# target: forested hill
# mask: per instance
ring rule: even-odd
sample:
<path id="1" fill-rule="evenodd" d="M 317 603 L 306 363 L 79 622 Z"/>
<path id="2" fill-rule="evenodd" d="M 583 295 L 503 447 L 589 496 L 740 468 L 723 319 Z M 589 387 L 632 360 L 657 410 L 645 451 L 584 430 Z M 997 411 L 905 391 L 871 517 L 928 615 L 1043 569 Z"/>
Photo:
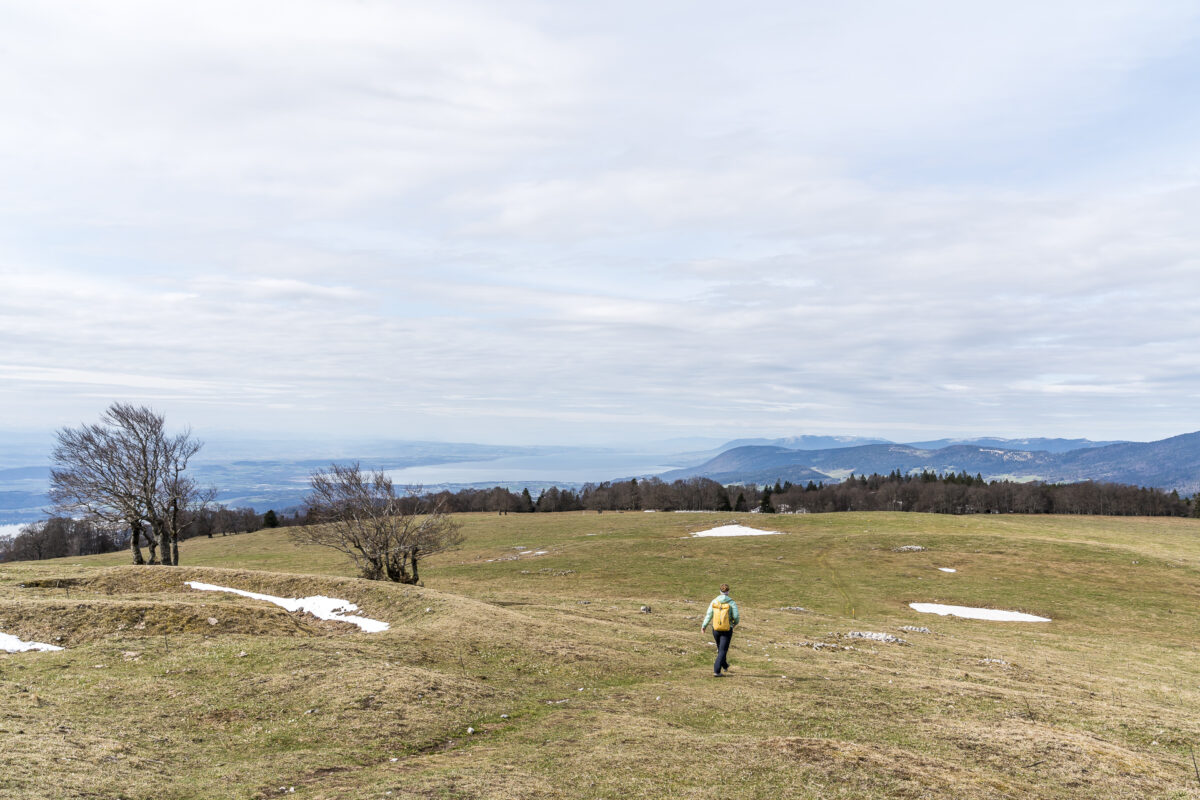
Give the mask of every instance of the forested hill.
<path id="1" fill-rule="evenodd" d="M 662 474 L 664 481 L 701 475 L 723 483 L 755 483 L 833 481 L 852 473 L 859 474 L 923 471 L 978 474 L 987 479 L 1040 480 L 1050 482 L 1104 481 L 1175 490 L 1188 495 L 1200 490 L 1200 431 L 1147 443 L 1125 442 L 1058 452 L 1008 449 L 964 444 L 931 449 L 895 444 L 876 444 L 820 450 L 796 450 L 775 446 L 744 446 L 731 449 L 698 466 Z"/>

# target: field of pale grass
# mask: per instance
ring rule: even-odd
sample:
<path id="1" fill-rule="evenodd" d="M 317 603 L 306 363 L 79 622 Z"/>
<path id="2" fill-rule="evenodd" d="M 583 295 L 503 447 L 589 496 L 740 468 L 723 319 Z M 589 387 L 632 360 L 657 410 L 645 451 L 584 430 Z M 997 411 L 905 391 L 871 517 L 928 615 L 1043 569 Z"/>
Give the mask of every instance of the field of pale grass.
<path id="1" fill-rule="evenodd" d="M 1200 520 L 886 514 L 774 516 L 723 514 L 463 515 L 465 546 L 427 561 L 422 588 L 362 582 L 338 553 L 293 545 L 281 530 L 183 542 L 181 568 L 124 566 L 125 554 L 0 566 L 0 631 L 64 646 L 64 651 L 0 655 L 0 796 L 30 798 L 781 798 L 1200 798 L 1191 749 L 1199 745 Z M 364 615 L 392 623 L 386 633 L 366 634 L 351 626 L 292 614 L 258 600 L 189 590 L 186 579 L 287 596 L 322 594 L 356 602 Z M 698 630 L 706 604 L 722 581 L 731 583 L 744 618 L 734 637 L 729 678 L 711 678 L 712 639 Z M 920 601 L 1024 611 L 1051 618 L 1051 623 L 997 623 L 917 614 L 906 604 Z M 785 531 L 783 536 L 693 539 L 687 534 L 730 522 Z M 851 637 L 852 632 L 888 633 L 904 643 Z"/>

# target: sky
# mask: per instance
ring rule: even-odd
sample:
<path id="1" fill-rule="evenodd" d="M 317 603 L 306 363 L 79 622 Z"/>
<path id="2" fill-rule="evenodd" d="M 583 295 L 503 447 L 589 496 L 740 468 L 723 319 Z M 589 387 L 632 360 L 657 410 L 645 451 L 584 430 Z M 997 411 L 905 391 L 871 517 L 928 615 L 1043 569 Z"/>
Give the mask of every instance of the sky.
<path id="1" fill-rule="evenodd" d="M 0 429 L 38 432 L 94 420 L 114 400 L 147 404 L 200 433 L 578 444 L 704 436 L 851 434 L 909 440 L 946 436 L 1051 436 L 1151 440 L 1200 429 L 1200 6 L 1190 2 L 759 2 L 411 2 L 20 2 L 0 1 Z"/>

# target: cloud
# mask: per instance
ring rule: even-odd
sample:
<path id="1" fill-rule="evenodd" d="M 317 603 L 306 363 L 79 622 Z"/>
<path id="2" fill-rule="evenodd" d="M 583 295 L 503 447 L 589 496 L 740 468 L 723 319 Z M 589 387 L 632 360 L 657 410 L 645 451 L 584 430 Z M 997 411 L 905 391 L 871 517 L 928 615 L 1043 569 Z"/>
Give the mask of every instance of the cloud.
<path id="1" fill-rule="evenodd" d="M 2 11 L 0 42 L 11 68 L 0 79 L 0 102 L 13 111 L 0 146 L 19 157 L 0 163 L 0 395 L 15 422 L 53 427 L 94 413 L 106 393 L 162 403 L 199 424 L 497 440 L 598 438 L 623 425 L 643 436 L 690 431 L 895 434 L 904 431 L 1152 437 L 1181 431 L 1198 392 L 1195 220 L 1200 212 L 1200 116 L 1189 102 L 1200 68 L 1190 4 L 1009 4 L 1004 7 L 769 4 L 735 14 L 713 2 L 585 7 L 535 2 L 418 4 L 308 1 L 244 6 L 222 1 L 191 9 L 118 1 L 99 9 L 52 2 Z"/>

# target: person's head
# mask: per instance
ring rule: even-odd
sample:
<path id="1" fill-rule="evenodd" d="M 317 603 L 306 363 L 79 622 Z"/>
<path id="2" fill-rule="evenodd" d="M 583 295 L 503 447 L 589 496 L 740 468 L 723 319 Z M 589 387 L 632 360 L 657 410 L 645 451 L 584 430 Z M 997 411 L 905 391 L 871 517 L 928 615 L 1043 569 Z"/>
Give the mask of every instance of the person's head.
<path id="1" fill-rule="evenodd" d="M 719 587 L 722 594 L 729 594 L 730 588 L 729 584 L 723 584 Z"/>

